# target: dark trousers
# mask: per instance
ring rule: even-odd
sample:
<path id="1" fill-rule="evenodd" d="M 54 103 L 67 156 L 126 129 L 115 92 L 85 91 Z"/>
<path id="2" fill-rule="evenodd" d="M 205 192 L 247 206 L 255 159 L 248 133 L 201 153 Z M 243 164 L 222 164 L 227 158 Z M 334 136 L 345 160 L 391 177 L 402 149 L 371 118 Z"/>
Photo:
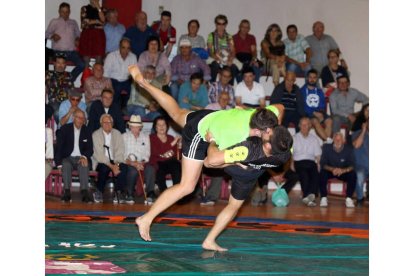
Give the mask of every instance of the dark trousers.
<path id="1" fill-rule="evenodd" d="M 355 190 L 356 184 L 356 175 L 355 171 L 350 171 L 352 172 L 345 173 L 340 176 L 333 176 L 333 174 L 327 170 L 321 169 L 320 176 L 320 189 L 321 197 L 326 197 L 327 195 L 327 185 L 328 179 L 332 178 L 336 178 L 346 182 L 347 183 L 346 194 L 347 197 L 352 197 L 353 194 Z"/>
<path id="2" fill-rule="evenodd" d="M 295 126 L 295 131 L 298 132 L 299 130 L 299 123 L 300 117 L 299 113 L 295 110 L 285 110 L 284 117 L 283 115 L 282 125 L 286 127 L 287 128 L 289 127 L 289 123 L 293 123 Z"/>
<path id="3" fill-rule="evenodd" d="M 285 172 L 284 177 L 286 180 L 285 185 L 284 183 L 283 187 L 286 191 L 288 193 L 290 192 L 297 182 L 299 178 L 297 174 L 291 170 L 289 169 Z M 258 184 L 261 189 L 264 185 L 267 185 L 270 178 L 271 178 L 270 174 L 266 171 L 259 177 L 258 182 Z M 280 169 L 276 168 L 272 170 L 278 173 L 280 173 L 282 168 Z"/>
<path id="4" fill-rule="evenodd" d="M 161 192 L 167 189 L 166 180 L 166 176 L 167 174 L 171 174 L 173 184 L 177 184 L 180 183 L 181 177 L 181 164 L 177 159 L 173 158 L 165 161 L 159 162 L 158 163 L 158 169 L 156 173 L 156 182 Z"/>
<path id="5" fill-rule="evenodd" d="M 299 161 L 294 161 L 294 164 L 297 175 L 298 174 L 301 187 L 303 193 L 303 197 L 305 197 L 312 193 L 313 194 L 317 195 L 318 193 L 318 188 L 320 180 L 319 179 L 319 173 L 315 161 L 311 160 L 301 160 Z"/>
<path id="6" fill-rule="evenodd" d="M 98 163 L 96 170 L 98 172 L 98 176 L 97 189 L 101 192 L 103 193 L 105 187 L 106 181 L 111 171 L 111 169 L 106 165 L 102 163 Z M 114 178 L 115 191 L 124 191 L 126 187 L 126 179 L 127 175 L 128 167 L 126 164 L 122 163 L 119 165 L 120 171 L 120 173 L 115 177 Z"/>
<path id="7" fill-rule="evenodd" d="M 128 79 L 124 81 L 121 82 L 111 78 L 112 85 L 114 90 L 114 97 L 113 102 L 119 105 L 121 109 L 127 106 L 127 103 L 129 99 L 131 90 L 131 81 Z M 120 92 L 124 91 L 124 93 Z"/>

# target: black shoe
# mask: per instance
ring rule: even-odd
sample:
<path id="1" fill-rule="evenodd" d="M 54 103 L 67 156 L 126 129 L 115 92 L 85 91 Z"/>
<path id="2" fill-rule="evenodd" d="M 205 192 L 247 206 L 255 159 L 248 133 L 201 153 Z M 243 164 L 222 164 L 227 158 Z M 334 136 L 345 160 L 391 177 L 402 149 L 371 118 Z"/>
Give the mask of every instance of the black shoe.
<path id="1" fill-rule="evenodd" d="M 364 199 L 363 198 L 361 199 L 357 199 L 357 206 L 363 206 L 364 204 Z"/>
<path id="2" fill-rule="evenodd" d="M 62 201 L 65 202 L 71 202 L 71 198 L 70 189 L 65 189 L 63 196 L 61 198 Z"/>
<path id="3" fill-rule="evenodd" d="M 91 196 L 89 194 L 87 190 L 81 190 L 82 200 L 82 202 L 88 203 L 93 202 L 93 200 Z"/>

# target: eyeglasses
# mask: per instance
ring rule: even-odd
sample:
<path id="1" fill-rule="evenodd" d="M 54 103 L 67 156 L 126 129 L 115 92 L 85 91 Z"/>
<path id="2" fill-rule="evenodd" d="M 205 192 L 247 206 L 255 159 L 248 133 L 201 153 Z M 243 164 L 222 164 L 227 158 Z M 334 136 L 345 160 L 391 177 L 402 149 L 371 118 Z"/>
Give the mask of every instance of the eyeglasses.
<path id="1" fill-rule="evenodd" d="M 224 22 L 216 22 L 216 25 L 225 25 L 228 23 Z"/>
<path id="2" fill-rule="evenodd" d="M 70 98 L 71 101 L 79 102 L 80 100 L 80 98 Z"/>

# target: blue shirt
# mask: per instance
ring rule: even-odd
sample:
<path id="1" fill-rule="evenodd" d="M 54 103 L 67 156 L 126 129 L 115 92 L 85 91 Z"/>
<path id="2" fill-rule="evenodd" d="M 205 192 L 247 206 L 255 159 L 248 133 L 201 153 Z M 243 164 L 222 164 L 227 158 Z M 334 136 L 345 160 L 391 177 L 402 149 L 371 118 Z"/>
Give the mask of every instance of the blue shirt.
<path id="1" fill-rule="evenodd" d="M 58 113 L 59 119 L 59 128 L 60 126 L 60 120 L 69 112 L 71 105 L 70 100 L 68 99 L 66 100 L 65 100 L 60 104 Z M 87 118 L 86 108 L 86 104 L 84 102 L 80 101 L 78 104 L 78 108 L 85 112 L 85 118 Z M 72 123 L 73 121 L 73 113 L 72 115 L 66 123 L 67 124 Z"/>
<path id="2" fill-rule="evenodd" d="M 107 23 L 104 27 L 104 30 L 106 38 L 106 48 L 105 52 L 108 53 L 117 50 L 119 47 L 119 43 L 124 34 L 126 29 L 125 29 L 124 25 L 118 23 L 115 27 L 111 24 Z"/>
<path id="3" fill-rule="evenodd" d="M 368 169 L 369 167 L 369 134 L 367 131 L 364 137 L 363 142 L 363 143 L 360 148 L 356 149 L 357 148 L 354 148 L 354 152 L 356 168 L 364 168 Z M 357 138 L 360 134 L 362 130 L 360 130 L 353 132 L 352 137 L 353 141 L 357 139 Z"/>
<path id="4" fill-rule="evenodd" d="M 127 29 L 124 36 L 130 39 L 131 41 L 131 51 L 136 55 L 138 60 L 140 54 L 145 51 L 147 44 L 147 40 L 149 36 L 158 36 L 148 25 L 144 32 L 140 31 L 136 26 L 132 26 Z"/>
<path id="5" fill-rule="evenodd" d="M 353 149 L 350 145 L 345 144 L 343 148 L 340 152 L 336 152 L 333 147 L 333 143 L 331 144 L 324 144 L 322 148 L 322 154 L 320 162 L 321 169 L 322 168 L 326 165 L 333 167 L 340 168 L 345 168 L 350 166 L 354 167 L 354 160 L 355 162 Z"/>
<path id="6" fill-rule="evenodd" d="M 308 117 L 312 117 L 313 113 L 313 112 L 318 111 L 325 113 L 326 106 L 324 93 L 323 92 L 320 88 L 316 87 L 313 89 L 309 89 L 309 88 L 306 84 L 299 90 L 302 94 L 304 102 L 304 106 L 305 112 Z"/>
<path id="7" fill-rule="evenodd" d="M 208 95 L 206 87 L 203 83 L 198 90 L 194 93 L 192 92 L 191 85 L 190 81 L 185 81 L 180 87 L 178 99 L 178 101 L 180 108 L 184 108 L 190 110 L 191 105 L 203 107 L 207 106 L 208 102 Z M 186 97 L 187 97 L 189 101 L 189 103 L 184 103 L 182 99 Z"/>

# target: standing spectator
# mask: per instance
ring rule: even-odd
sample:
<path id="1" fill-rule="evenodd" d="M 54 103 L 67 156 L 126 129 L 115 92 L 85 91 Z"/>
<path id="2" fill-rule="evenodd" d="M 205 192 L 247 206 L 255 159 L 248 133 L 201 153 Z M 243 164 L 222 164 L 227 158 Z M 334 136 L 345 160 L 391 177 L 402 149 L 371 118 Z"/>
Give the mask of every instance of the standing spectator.
<path id="1" fill-rule="evenodd" d="M 59 110 L 60 104 L 68 98 L 68 94 L 70 90 L 74 88 L 71 73 L 65 71 L 66 65 L 66 58 L 65 54 L 59 53 L 54 56 L 54 71 L 47 71 L 45 77 L 45 83 L 46 95 L 48 103 L 54 110 L 54 118 L 55 122 L 59 122 Z"/>
<path id="2" fill-rule="evenodd" d="M 262 55 L 264 65 L 265 63 L 265 68 L 266 72 L 270 72 L 272 75 L 273 82 L 276 87 L 279 83 L 279 81 L 281 74 L 284 78 L 286 75 L 286 71 L 285 64 L 286 60 L 285 49 L 285 45 L 282 40 L 282 32 L 278 24 L 273 23 L 267 28 L 265 36 L 261 43 Z"/>
<path id="3" fill-rule="evenodd" d="M 169 57 L 172 51 L 173 46 L 176 42 L 176 30 L 171 24 L 171 12 L 167 11 L 163 11 L 161 14 L 161 18 L 160 21 L 155 22 L 152 26 L 153 31 L 155 31 L 158 35 L 162 43 L 162 44 L 161 48 L 165 47 L 165 54 L 167 58 Z"/>
<path id="4" fill-rule="evenodd" d="M 321 74 L 322 86 L 326 89 L 325 94 L 328 98 L 333 91 L 333 90 L 337 88 L 336 79 L 340 76 L 349 76 L 348 71 L 348 67 L 345 61 L 342 58 L 339 65 L 339 52 L 336 50 L 329 50 L 327 55 L 328 59 L 328 64 L 322 70 Z"/>
<path id="5" fill-rule="evenodd" d="M 249 66 L 244 68 L 242 73 L 243 75 L 243 81 L 238 84 L 235 89 L 236 105 L 245 108 L 254 107 L 258 107 L 265 108 L 265 92 L 263 86 L 254 80 L 255 78 L 254 71 L 252 67 Z"/>
<path id="6" fill-rule="evenodd" d="M 133 65 L 137 63 L 136 55 L 130 52 L 130 40 L 127 38 L 122 38 L 119 44 L 119 50 L 114 51 L 107 55 L 104 66 L 104 76 L 111 79 L 112 85 L 115 91 L 114 98 L 114 102 L 122 109 L 126 107 L 130 94 L 131 86 L 131 82 L 128 71 L 128 66 Z"/>
<path id="7" fill-rule="evenodd" d="M 138 63 L 139 68 L 143 71 L 147 65 L 153 65 L 156 69 L 156 79 L 164 85 L 168 85 L 171 79 L 171 66 L 166 55 L 162 50 L 158 37 L 153 36 L 148 38 L 147 49 L 141 54 L 139 58 Z"/>
<path id="8" fill-rule="evenodd" d="M 216 81 L 210 84 L 208 91 L 208 95 L 209 103 L 213 104 L 218 102 L 219 97 L 222 92 L 228 92 L 230 97 L 229 104 L 232 107 L 236 106 L 235 105 L 235 94 L 233 86 L 230 83 L 231 78 L 232 80 L 232 75 L 231 68 L 227 66 L 222 66 L 224 67 L 220 69 L 218 76 L 218 81 Z"/>
<path id="9" fill-rule="evenodd" d="M 329 50 L 335 50 L 340 53 L 339 47 L 333 37 L 324 33 L 324 24 L 320 21 L 316 21 L 313 25 L 313 34 L 306 37 L 306 39 L 310 46 L 311 47 L 312 55 L 310 60 L 312 68 L 316 69 L 318 72 L 322 72 L 323 67 L 328 64 L 327 54 Z"/>
<path id="10" fill-rule="evenodd" d="M 205 109 L 216 110 L 224 110 L 233 108 L 229 105 L 230 101 L 230 96 L 228 92 L 226 91 L 222 91 L 224 92 L 220 93 L 218 101 L 215 103 L 211 103 L 206 106 Z"/>
<path id="11" fill-rule="evenodd" d="M 105 53 L 107 54 L 111 52 L 116 51 L 118 48 L 119 43 L 124 34 L 126 30 L 124 25 L 118 22 L 118 11 L 115 9 L 109 9 L 106 14 L 106 24 L 104 25 L 104 29 L 106 40 L 106 46 Z"/>
<path id="12" fill-rule="evenodd" d="M 307 71 L 306 82 L 303 87 L 302 85 L 301 91 L 304 102 L 304 108 L 306 116 L 310 118 L 312 125 L 315 129 L 318 136 L 324 141 L 332 142 L 331 135 L 332 137 L 332 120 L 326 113 L 326 106 L 325 97 L 323 91 L 317 86 L 318 76 L 318 72 L 314 69 Z M 322 122 L 325 126 L 325 128 L 322 127 Z"/>
<path id="13" fill-rule="evenodd" d="M 311 128 L 310 118 L 302 117 L 299 124 L 300 131 L 294 135 L 293 152 L 293 167 L 299 176 L 299 179 L 303 195 L 302 202 L 308 206 L 316 206 L 315 197 L 318 193 L 319 182 L 320 160 L 322 151 L 318 141 L 315 135 L 309 133 Z"/>
<path id="14" fill-rule="evenodd" d="M 248 19 L 243 19 L 239 25 L 239 30 L 237 34 L 233 35 L 234 46 L 235 48 L 236 57 L 243 65 L 243 67 L 251 66 L 253 69 L 255 77 L 255 81 L 259 84 L 261 75 L 260 66 L 257 57 L 257 48 L 256 39 L 254 35 L 249 34 L 250 28 L 250 23 Z M 244 76 L 240 75 L 237 77 L 237 81 L 240 82 Z"/>
<path id="15" fill-rule="evenodd" d="M 368 97 L 364 94 L 358 90 L 354 88 L 350 88 L 350 79 L 346 76 L 339 76 L 337 79 L 337 87 L 330 96 L 329 100 L 333 122 L 333 132 L 339 132 L 342 124 L 347 124 L 349 129 L 355 120 L 354 105 L 358 102 L 364 104 L 368 103 Z"/>
<path id="16" fill-rule="evenodd" d="M 191 47 L 191 43 L 188 39 L 183 39 L 179 41 L 180 50 L 180 54 L 174 57 L 171 63 L 172 77 L 171 79 L 172 81 L 170 86 L 171 94 L 175 99 L 178 99 L 179 88 L 183 82 L 188 81 L 193 73 L 203 72 L 203 79 L 205 83 L 211 79 L 209 66 L 196 54 L 192 52 Z"/>
<path id="17" fill-rule="evenodd" d="M 94 57 L 96 61 L 102 63 L 104 55 L 105 55 L 106 41 L 105 33 L 103 29 L 103 26 L 105 22 L 105 12 L 100 5 L 99 0 L 90 0 L 88 5 L 82 6 L 81 11 L 81 25 L 82 31 L 80 36 L 79 45 L 79 50 L 80 54 L 83 58 L 86 65 L 88 65 L 90 58 Z"/>
<path id="18" fill-rule="evenodd" d="M 119 131 L 113 128 L 113 120 L 110 114 L 103 114 L 100 118 L 100 122 L 101 128 L 92 133 L 93 147 L 93 153 L 94 167 L 98 174 L 97 191 L 93 193 L 93 196 L 95 203 L 102 203 L 105 184 L 108 177 L 112 171 L 113 179 L 116 179 L 114 185 L 115 184 L 113 202 L 114 204 L 125 203 L 125 194 L 127 170 L 127 166 L 124 162 L 124 155 L 125 149 L 123 137 Z"/>
<path id="19" fill-rule="evenodd" d="M 125 131 L 125 125 L 122 113 L 118 105 L 113 103 L 113 91 L 106 88 L 101 91 L 101 100 L 97 100 L 92 103 L 89 113 L 89 117 L 88 126 L 92 133 L 100 127 L 100 119 L 103 114 L 110 114 L 113 122 L 113 127 L 122 133 L 126 132 Z"/>
<path id="20" fill-rule="evenodd" d="M 146 134 L 141 132 L 143 127 L 141 119 L 139 115 L 132 115 L 128 121 L 129 131 L 125 132 L 123 136 L 125 146 L 125 150 L 124 159 L 127 166 L 127 173 L 126 188 L 127 194 L 126 199 L 126 203 L 131 204 L 135 203 L 134 199 L 133 194 L 134 187 L 137 182 L 138 175 L 139 171 L 144 171 L 144 166 L 148 163 L 150 156 L 150 143 L 149 136 Z"/>
<path id="21" fill-rule="evenodd" d="M 226 16 L 220 14 L 215 17 L 215 21 L 216 29 L 208 35 L 207 42 L 208 49 L 210 57 L 212 58 L 212 62 L 210 64 L 212 81 L 215 81 L 220 68 L 226 65 L 230 67 L 232 72 L 232 78 L 229 83 L 234 84 L 234 77 L 236 77 L 239 71 L 237 67 L 234 63 L 235 55 L 234 42 L 232 36 L 226 31 L 226 27 L 228 22 Z"/>
<path id="22" fill-rule="evenodd" d="M 142 11 L 136 13 L 135 18 L 135 25 L 128 28 L 125 33 L 124 37 L 129 38 L 131 45 L 131 51 L 135 54 L 138 60 L 141 53 L 145 51 L 148 43 L 148 38 L 152 36 L 158 36 L 147 24 L 147 14 Z"/>
<path id="23" fill-rule="evenodd" d="M 160 108 L 158 104 L 149 93 L 149 92 L 142 87 L 135 83 L 132 84 L 130 100 L 129 98 L 127 109 L 128 111 L 128 115 L 140 115 L 143 119 L 152 120 L 161 115 L 160 112 Z M 147 65 L 143 71 L 143 75 L 146 80 L 154 86 L 161 90 L 162 84 L 155 79 L 156 72 L 156 68 L 152 65 Z M 147 114 L 147 110 L 149 111 Z"/>
<path id="24" fill-rule="evenodd" d="M 84 89 L 85 87 L 85 98 L 88 109 L 88 111 L 93 101 L 97 100 L 101 100 L 101 93 L 104 88 L 113 90 L 112 85 L 112 83 L 110 79 L 103 76 L 104 70 L 104 66 L 100 63 L 95 63 L 92 68 L 92 73 L 93 75 L 87 78 L 85 82 Z"/>
<path id="25" fill-rule="evenodd" d="M 178 103 L 180 107 L 185 109 L 192 110 L 199 110 L 203 109 L 208 103 L 208 99 L 207 90 L 204 84 L 202 84 L 203 81 L 203 77 L 201 73 L 195 73 L 191 75 L 190 80 L 183 83 L 180 88 L 178 99 Z"/>
<path id="26" fill-rule="evenodd" d="M 293 123 L 297 132 L 299 128 L 298 125 L 300 118 L 305 116 L 304 107 L 304 101 L 301 92 L 299 88 L 295 83 L 296 79 L 296 74 L 290 71 L 286 73 L 285 80 L 281 83 L 275 87 L 270 98 L 270 104 L 274 104 L 278 103 L 282 104 L 285 108 L 284 116 L 281 124 L 287 128 L 289 127 L 289 123 Z"/>
<path id="27" fill-rule="evenodd" d="M 297 26 L 293 24 L 287 26 L 287 34 L 288 38 L 284 39 L 283 41 L 286 47 L 285 51 L 286 55 L 286 71 L 292 71 L 298 74 L 306 76 L 308 71 L 311 69 L 310 60 L 312 53 L 311 49 L 307 41 L 303 35 L 298 33 Z"/>
<path id="28" fill-rule="evenodd" d="M 206 43 L 204 38 L 200 35 L 198 35 L 198 31 L 200 27 L 199 21 L 197 19 L 193 19 L 188 22 L 188 34 L 184 34 L 180 36 L 179 40 L 178 45 L 180 45 L 181 40 L 186 39 L 190 40 L 192 51 L 198 55 L 201 59 L 206 60 L 208 57 L 208 53 L 206 49 Z M 178 49 L 178 53 L 181 53 L 180 49 Z"/>
<path id="29" fill-rule="evenodd" d="M 79 90 L 75 88 L 69 91 L 69 99 L 66 100 L 62 102 L 59 108 L 59 127 L 60 127 L 68 123 L 72 123 L 73 121 L 74 112 L 78 109 L 80 109 L 84 112 L 86 113 L 86 105 L 85 103 L 81 101 L 82 97 L 82 94 L 78 91 Z"/>
<path id="30" fill-rule="evenodd" d="M 150 135 L 151 153 L 148 165 L 145 168 L 145 182 L 147 185 L 147 202 L 152 203 L 155 198 L 154 187 L 156 182 L 161 193 L 167 188 L 166 183 L 166 175 L 171 174 L 173 184 L 179 183 L 181 178 L 181 164 L 178 159 L 178 149 L 180 137 L 174 137 L 168 134 L 169 125 L 165 117 L 160 116 L 155 119 L 153 123 L 153 134 Z"/>
<path id="31" fill-rule="evenodd" d="M 327 183 L 329 178 L 337 178 L 347 183 L 346 190 L 346 197 L 345 204 L 347 208 L 355 208 L 352 196 L 355 190 L 356 178 L 353 147 L 345 143 L 345 139 L 341 132 L 336 132 L 333 137 L 333 144 L 323 144 L 322 153 L 320 164 L 320 192 L 321 194 L 320 207 L 328 207 L 327 190 Z"/>
<path id="32" fill-rule="evenodd" d="M 72 181 L 72 172 L 75 168 L 78 171 L 82 197 L 82 202 L 91 202 L 92 200 L 88 191 L 88 178 L 91 161 L 91 157 L 93 153 L 92 135 L 88 128 L 85 125 L 86 118 L 84 112 L 77 108 L 74 114 L 74 119 L 73 123 L 69 123 L 62 126 L 57 137 L 57 149 L 55 158 L 57 167 L 62 170 L 62 174 L 64 186 L 64 193 L 62 197 L 62 201 L 67 202 L 71 202 L 71 194 L 70 189 Z"/>
<path id="33" fill-rule="evenodd" d="M 354 147 L 355 163 L 355 168 L 357 180 L 356 184 L 357 204 L 358 205 L 362 206 L 364 201 L 363 190 L 363 185 L 365 181 L 369 178 L 369 104 L 365 104 L 362 108 L 355 121 L 354 126 L 358 129 L 352 133 L 352 143 Z M 357 123 L 360 126 L 355 126 Z"/>
<path id="34" fill-rule="evenodd" d="M 52 48 L 56 54 L 64 54 L 68 60 L 74 63 L 75 67 L 71 73 L 71 81 L 75 82 L 77 78 L 82 72 L 85 66 L 83 61 L 76 50 L 79 42 L 80 32 L 79 27 L 76 21 L 72 19 L 69 19 L 70 13 L 70 6 L 67 2 L 62 2 L 59 6 L 59 18 L 52 19 L 49 24 L 45 34 L 46 38 L 52 39 Z"/>

